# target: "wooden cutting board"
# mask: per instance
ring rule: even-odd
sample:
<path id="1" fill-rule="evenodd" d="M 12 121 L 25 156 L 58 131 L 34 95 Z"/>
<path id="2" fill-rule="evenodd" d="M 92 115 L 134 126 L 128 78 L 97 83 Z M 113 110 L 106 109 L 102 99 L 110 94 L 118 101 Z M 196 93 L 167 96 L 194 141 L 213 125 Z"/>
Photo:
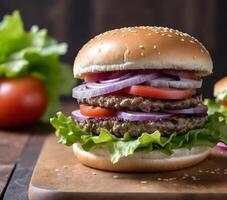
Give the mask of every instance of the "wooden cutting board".
<path id="1" fill-rule="evenodd" d="M 101 171 L 86 167 L 79 163 L 73 154 L 71 149 L 57 143 L 55 136 L 53 135 L 48 138 L 44 145 L 41 153 L 35 168 L 33 174 L 30 184 L 29 195 L 30 200 L 51 200 L 84 199 L 113 199 L 126 198 L 131 200 L 138 199 L 205 199 L 227 199 L 227 152 L 220 151 L 216 149 L 212 150 L 211 154 L 207 160 L 194 167 L 182 170 L 176 171 L 157 173 L 115 173 Z"/>

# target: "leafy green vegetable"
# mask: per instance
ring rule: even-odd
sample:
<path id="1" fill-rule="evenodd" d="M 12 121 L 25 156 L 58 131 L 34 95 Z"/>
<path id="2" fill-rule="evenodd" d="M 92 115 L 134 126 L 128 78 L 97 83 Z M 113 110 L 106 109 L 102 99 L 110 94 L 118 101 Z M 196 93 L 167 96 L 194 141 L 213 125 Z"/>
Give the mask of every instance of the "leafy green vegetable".
<path id="1" fill-rule="evenodd" d="M 198 146 L 203 145 L 211 147 L 215 145 L 219 142 L 223 142 L 227 144 L 227 123 L 224 119 L 222 114 L 216 113 L 213 115 L 209 116 L 208 121 L 204 127 L 199 129 L 194 129 L 183 135 L 179 135 L 173 134 L 169 137 L 163 137 L 159 131 L 149 134 L 145 132 L 138 138 L 133 138 L 126 132 L 123 138 L 118 138 L 110 133 L 108 130 L 101 128 L 99 136 L 95 136 L 79 128 L 76 123 L 71 117 L 66 117 L 63 113 L 59 112 L 56 117 L 51 118 L 51 123 L 56 130 L 56 135 L 60 137 L 59 143 L 69 146 L 75 143 L 80 143 L 84 150 L 89 151 L 93 149 L 93 148 L 104 147 L 109 149 L 111 156 L 111 161 L 114 163 L 118 162 L 122 157 L 126 157 L 132 154 L 137 151 L 146 151 L 148 152 L 157 149 L 168 155 L 174 152 L 172 150 L 185 147 L 189 149 Z"/>
<path id="2" fill-rule="evenodd" d="M 222 92 L 221 92 L 216 95 L 216 101 L 220 102 L 221 101 L 227 100 L 227 90 L 226 90 Z"/>
<path id="3" fill-rule="evenodd" d="M 204 101 L 205 106 L 206 104 L 208 108 L 208 115 L 212 115 L 217 112 L 220 113 L 222 113 L 227 119 L 227 108 L 226 108 L 222 106 L 221 107 L 219 101 L 216 100 L 206 99 Z"/>
<path id="4" fill-rule="evenodd" d="M 222 113 L 227 119 L 227 108 L 223 106 L 221 106 L 220 102 L 226 100 L 227 100 L 227 90 L 222 92 L 221 92 L 216 95 L 215 100 L 207 99 L 204 100 L 204 104 L 207 105 L 208 109 L 208 115 L 212 115 L 217 112 L 220 113 Z"/>
<path id="5" fill-rule="evenodd" d="M 47 35 L 47 29 L 40 29 L 36 26 L 33 26 L 29 32 L 25 31 L 19 12 L 15 11 L 12 15 L 5 16 L 0 24 L 0 77 L 15 77 L 31 75 L 43 80 L 48 94 L 48 107 L 42 119 L 43 121 L 48 122 L 51 115 L 52 117 L 59 107 L 59 96 L 62 94 L 66 95 L 70 94 L 72 88 L 74 83 L 70 67 L 68 65 L 61 63 L 59 59 L 61 55 L 65 54 L 67 50 L 67 45 L 64 43 L 57 43 L 57 41 Z"/>

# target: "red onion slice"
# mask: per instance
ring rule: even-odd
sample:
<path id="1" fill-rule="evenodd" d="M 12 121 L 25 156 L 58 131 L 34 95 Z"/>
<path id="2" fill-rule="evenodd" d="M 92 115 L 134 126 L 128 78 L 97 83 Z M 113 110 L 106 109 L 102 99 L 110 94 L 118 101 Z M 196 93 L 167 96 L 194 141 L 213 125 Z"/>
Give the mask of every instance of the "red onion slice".
<path id="1" fill-rule="evenodd" d="M 207 106 L 206 106 L 202 104 L 200 105 L 199 105 L 196 107 L 184 109 L 172 110 L 165 110 L 165 113 L 178 114 L 199 114 L 206 113 L 208 109 Z"/>
<path id="2" fill-rule="evenodd" d="M 202 80 L 195 80 L 183 78 L 180 78 L 180 80 L 176 80 L 164 77 L 162 77 L 149 81 L 149 85 L 156 87 L 160 87 L 177 88 L 201 88 L 202 84 Z"/>
<path id="3" fill-rule="evenodd" d="M 227 145 L 223 144 L 225 143 L 220 142 L 216 145 L 221 149 L 227 151 Z"/>
<path id="4" fill-rule="evenodd" d="M 128 111 L 126 112 L 118 112 L 117 114 L 117 118 L 120 119 L 132 121 L 156 121 L 169 118 L 173 115 L 169 114 L 157 113 L 148 113 L 136 112 Z"/>
<path id="5" fill-rule="evenodd" d="M 130 77 L 132 75 L 129 73 L 127 74 L 126 74 L 117 78 L 112 79 L 108 80 L 106 80 L 98 81 L 100 82 L 98 83 L 105 84 L 116 82 L 123 80 L 124 80 Z"/>
<path id="6" fill-rule="evenodd" d="M 83 121 L 89 119 L 91 119 L 91 117 L 89 117 L 85 116 L 80 113 L 80 110 L 75 110 L 73 111 L 72 111 L 71 115 L 73 119 L 79 121 Z"/>
<path id="7" fill-rule="evenodd" d="M 82 121 L 92 119 L 109 119 L 114 117 L 91 117 L 85 116 L 80 113 L 80 110 L 74 110 L 71 114 L 72 118 L 77 121 Z"/>
<path id="8" fill-rule="evenodd" d="M 107 84 L 101 84 L 100 87 L 96 84 L 98 83 L 86 83 L 81 85 L 74 88 L 73 89 L 72 94 L 73 92 L 73 97 L 78 99 L 89 98 L 98 96 L 114 92 L 130 86 L 140 84 L 149 81 L 158 77 L 159 75 L 158 73 L 155 73 L 151 74 L 142 74 L 133 76 L 124 80 Z M 96 87 L 94 87 L 92 89 L 92 85 Z"/>

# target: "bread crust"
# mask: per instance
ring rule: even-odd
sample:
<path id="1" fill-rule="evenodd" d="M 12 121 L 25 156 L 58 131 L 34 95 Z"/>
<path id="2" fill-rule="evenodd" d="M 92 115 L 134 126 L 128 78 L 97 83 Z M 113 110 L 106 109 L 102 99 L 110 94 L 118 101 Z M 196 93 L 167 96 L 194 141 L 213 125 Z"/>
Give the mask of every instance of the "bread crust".
<path id="1" fill-rule="evenodd" d="M 227 76 L 223 78 L 217 82 L 216 83 L 214 86 L 214 96 L 215 96 L 220 93 L 226 91 L 227 91 Z"/>
<path id="2" fill-rule="evenodd" d="M 117 29 L 103 33 L 95 37 L 82 47 L 75 59 L 74 66 L 74 76 L 78 78 L 82 78 L 83 74 L 111 71 L 143 69 L 165 69 L 188 70 L 192 70 L 196 72 L 201 76 L 209 75 L 212 72 L 213 64 L 209 53 L 203 45 L 198 40 L 187 34 L 172 29 L 161 27 L 146 27 L 142 26 L 140 27 L 133 27 Z"/>
<path id="3" fill-rule="evenodd" d="M 209 152 L 209 148 L 204 146 L 194 148 L 190 150 L 184 148 L 175 150 L 175 151 L 171 156 L 167 156 L 157 150 L 153 151 L 149 153 L 137 152 L 127 157 L 123 158 L 118 162 L 116 164 L 112 164 L 110 160 L 110 156 L 108 151 L 104 149 L 96 149 L 90 152 L 85 152 L 79 144 L 73 144 L 73 151 L 79 161 L 85 165 L 94 168 L 108 171 L 129 172 L 150 172 L 165 171 L 176 170 L 186 168 L 194 165 L 202 161 L 207 157 Z"/>

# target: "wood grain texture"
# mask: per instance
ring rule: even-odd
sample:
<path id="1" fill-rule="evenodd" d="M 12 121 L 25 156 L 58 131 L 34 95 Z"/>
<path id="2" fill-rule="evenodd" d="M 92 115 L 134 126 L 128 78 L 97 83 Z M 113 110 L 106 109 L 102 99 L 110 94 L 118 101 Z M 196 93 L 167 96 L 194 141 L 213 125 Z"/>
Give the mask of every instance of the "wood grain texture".
<path id="1" fill-rule="evenodd" d="M 33 168 L 35 164 L 41 148 L 44 140 L 46 136 L 44 135 L 35 135 L 33 136 L 32 136 L 27 145 L 17 165 L 11 178 L 3 198 L 3 200 L 24 200 L 28 199 L 27 194 L 28 188 L 28 184 L 32 174 Z"/>
<path id="2" fill-rule="evenodd" d="M 43 142 L 48 135 L 50 133 L 54 130 L 50 125 L 38 124 L 38 123 L 31 127 L 26 127 L 25 129 L 18 131 L 0 131 L 0 199 L 2 198 L 8 200 L 24 200 L 28 199 L 28 187 L 34 166 L 38 157 L 41 147 L 42 149 Z M 61 109 L 64 113 L 69 114 L 72 109 L 78 105 L 73 105 L 72 101 L 68 101 L 62 105 Z"/>
<path id="3" fill-rule="evenodd" d="M 13 171 L 15 165 L 13 164 L 0 164 L 0 199 L 1 199 L 3 192 L 5 189 L 7 185 L 7 183 L 11 174 Z"/>
<path id="4" fill-rule="evenodd" d="M 22 132 L 21 133 L 17 132 L 4 131 L 0 131 L 0 164 L 8 164 L 15 163 L 19 157 L 30 136 L 26 133 Z"/>
<path id="5" fill-rule="evenodd" d="M 152 198 L 157 199 L 200 199 L 204 198 L 209 199 L 220 199 L 227 198 L 227 161 L 226 163 L 227 153 L 214 150 L 207 160 L 194 167 L 183 170 L 169 172 L 157 173 L 113 173 L 101 171 L 85 167 L 78 162 L 72 153 L 72 149 L 56 143 L 57 142 L 54 135 L 48 138 L 43 148 L 35 169 L 30 183 L 29 194 L 30 200 L 74 199 L 117 199 L 121 197 L 130 198 L 130 200 L 137 199 L 148 199 Z"/>
<path id="6" fill-rule="evenodd" d="M 28 134 L 9 131 L 0 131 L 0 197 L 3 196 L 3 193 L 8 184 L 9 178 L 12 173 L 15 166 L 30 136 Z"/>

